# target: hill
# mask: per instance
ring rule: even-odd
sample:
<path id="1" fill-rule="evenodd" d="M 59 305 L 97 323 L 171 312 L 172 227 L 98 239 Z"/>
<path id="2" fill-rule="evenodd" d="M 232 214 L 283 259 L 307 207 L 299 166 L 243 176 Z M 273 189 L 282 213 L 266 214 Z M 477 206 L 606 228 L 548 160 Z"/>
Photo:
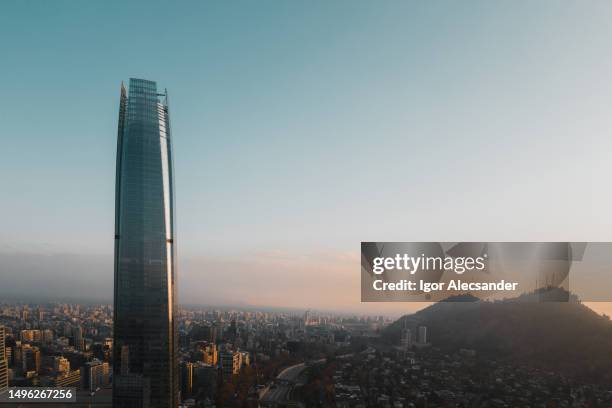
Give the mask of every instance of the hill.
<path id="1" fill-rule="evenodd" d="M 576 300 L 568 302 L 539 302 L 537 293 L 518 298 L 492 302 L 479 300 L 470 296 L 437 303 L 412 315 L 403 316 L 384 330 L 383 337 L 387 342 L 399 343 L 400 330 L 405 324 L 415 332 L 419 325 L 428 326 L 428 338 L 434 346 L 451 351 L 461 348 L 475 349 L 481 354 L 495 358 L 552 370 L 583 380 L 612 383 L 612 324 L 610 320 L 599 315 Z"/>

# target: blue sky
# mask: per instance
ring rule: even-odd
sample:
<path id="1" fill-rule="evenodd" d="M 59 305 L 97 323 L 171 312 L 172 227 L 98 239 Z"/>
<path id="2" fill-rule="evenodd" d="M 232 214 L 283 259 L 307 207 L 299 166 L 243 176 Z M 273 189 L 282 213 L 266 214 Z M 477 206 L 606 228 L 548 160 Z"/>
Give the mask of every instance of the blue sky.
<path id="1" fill-rule="evenodd" d="M 358 301 L 359 241 L 610 240 L 612 195 L 607 187 L 612 169 L 612 79 L 611 4 L 604 2 L 409 2 L 405 1 L 119 2 L 6 1 L 0 16 L 0 113 L 2 128 L 0 256 L 13 257 L 0 272 L 2 280 L 27 256 L 90 256 L 99 260 L 99 268 L 84 272 L 80 262 L 62 261 L 57 266 L 80 276 L 94 275 L 105 292 L 112 286 L 112 257 L 114 166 L 119 84 L 130 77 L 150 78 L 169 90 L 175 157 L 179 254 L 184 263 L 183 298 L 194 302 L 207 297 L 217 302 L 274 303 L 279 286 L 290 295 L 296 281 L 303 287 L 309 273 L 337 276 L 330 286 L 350 281 L 345 303 L 335 304 L 332 291 L 317 298 L 322 306 L 364 310 Z M 255 275 L 252 259 L 286 259 L 288 264 L 259 267 L 278 271 L 260 289 L 261 298 L 234 289 Z M 52 279 L 55 272 L 32 261 L 31 274 Z M 313 307 L 306 298 L 295 297 L 295 306 Z M 211 293 L 211 267 L 217 280 Z M 313 290 L 328 283 L 315 279 Z"/>

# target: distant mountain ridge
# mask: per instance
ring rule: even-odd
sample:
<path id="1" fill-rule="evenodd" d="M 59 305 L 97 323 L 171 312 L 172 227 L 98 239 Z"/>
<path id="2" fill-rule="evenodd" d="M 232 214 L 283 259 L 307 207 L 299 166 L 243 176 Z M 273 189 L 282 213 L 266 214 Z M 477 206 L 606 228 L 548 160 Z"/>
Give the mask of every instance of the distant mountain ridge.
<path id="1" fill-rule="evenodd" d="M 487 355 L 494 355 L 501 360 L 511 360 L 518 363 L 554 370 L 572 376 L 592 381 L 612 383 L 612 324 L 609 319 L 599 315 L 579 302 L 575 297 L 570 297 L 570 302 L 542 302 L 542 293 L 536 293 L 513 299 L 492 302 L 479 300 L 469 295 L 463 295 L 450 301 L 439 302 L 412 315 L 403 316 L 384 330 L 382 338 L 397 345 L 403 325 L 415 329 L 420 325 L 428 326 L 428 336 L 433 346 L 451 350 L 470 348 Z"/>

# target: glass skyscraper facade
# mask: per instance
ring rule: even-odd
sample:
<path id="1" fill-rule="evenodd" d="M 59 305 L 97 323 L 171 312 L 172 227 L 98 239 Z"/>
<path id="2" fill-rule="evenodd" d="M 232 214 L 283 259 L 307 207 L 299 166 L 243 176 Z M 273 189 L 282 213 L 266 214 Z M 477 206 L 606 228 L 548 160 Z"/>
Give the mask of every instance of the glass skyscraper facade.
<path id="1" fill-rule="evenodd" d="M 115 248 L 114 285 L 113 408 L 131 407 L 173 408 L 178 406 L 177 332 L 175 314 L 177 301 L 176 297 L 173 174 L 171 140 L 167 92 L 159 93 L 155 82 L 141 79 L 129 79 L 129 92 L 121 84 L 116 166 Z"/>

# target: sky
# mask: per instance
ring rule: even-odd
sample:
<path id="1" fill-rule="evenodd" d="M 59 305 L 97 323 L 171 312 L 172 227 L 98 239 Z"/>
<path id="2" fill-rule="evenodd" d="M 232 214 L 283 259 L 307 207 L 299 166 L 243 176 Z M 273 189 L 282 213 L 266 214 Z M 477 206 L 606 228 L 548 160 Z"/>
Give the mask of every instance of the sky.
<path id="1" fill-rule="evenodd" d="M 169 93 L 175 170 L 179 295 L 183 303 L 261 305 L 397 314 L 416 309 L 419 304 L 361 304 L 359 300 L 359 243 L 368 241 L 612 241 L 612 191 L 607 187 L 612 169 L 612 25 L 611 2 L 444 1 L 292 1 L 75 2 L 61 1 L 5 1 L 0 16 L 0 109 L 2 152 L 0 163 L 0 296 L 29 296 L 111 298 L 116 134 L 120 83 L 134 77 L 154 80 Z"/>

